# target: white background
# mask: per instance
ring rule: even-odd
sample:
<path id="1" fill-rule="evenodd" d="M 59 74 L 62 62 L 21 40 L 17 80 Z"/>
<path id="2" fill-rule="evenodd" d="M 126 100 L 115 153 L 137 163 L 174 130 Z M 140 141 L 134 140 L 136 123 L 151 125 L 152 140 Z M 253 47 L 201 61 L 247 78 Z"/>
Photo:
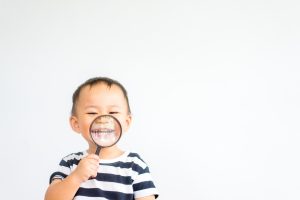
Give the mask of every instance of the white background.
<path id="1" fill-rule="evenodd" d="M 100 0 L 94 1 L 60 0 L 46 1 L 34 0 L 26 1 L 0 0 L 0 111 L 0 154 L 1 158 L 0 173 L 1 199 L 43 199 L 50 175 L 62 157 L 72 152 L 83 150 L 87 147 L 81 136 L 72 132 L 68 122 L 72 94 L 76 87 L 88 78 L 96 76 L 108 76 L 118 80 L 127 88 L 134 118 L 130 131 L 123 137 L 120 145 L 124 148 L 137 151 L 149 165 L 160 193 L 160 199 L 231 200 L 300 200 L 299 122 L 300 118 L 300 60 L 300 5 L 299 1 L 285 0 L 224 1 L 220 0 L 206 1 L 171 1 L 164 0 L 140 1 L 112 1 Z"/>

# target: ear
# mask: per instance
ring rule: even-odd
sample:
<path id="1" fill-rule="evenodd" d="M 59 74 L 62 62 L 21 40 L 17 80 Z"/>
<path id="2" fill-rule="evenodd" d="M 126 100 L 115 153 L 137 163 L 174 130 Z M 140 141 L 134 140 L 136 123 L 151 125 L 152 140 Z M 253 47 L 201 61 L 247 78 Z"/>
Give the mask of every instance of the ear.
<path id="1" fill-rule="evenodd" d="M 132 120 L 132 115 L 130 114 L 128 114 L 125 121 L 125 127 L 123 127 L 125 132 L 128 130 L 131 124 Z"/>
<path id="2" fill-rule="evenodd" d="M 77 117 L 72 115 L 69 120 L 71 127 L 75 132 L 80 133 L 80 130 Z"/>

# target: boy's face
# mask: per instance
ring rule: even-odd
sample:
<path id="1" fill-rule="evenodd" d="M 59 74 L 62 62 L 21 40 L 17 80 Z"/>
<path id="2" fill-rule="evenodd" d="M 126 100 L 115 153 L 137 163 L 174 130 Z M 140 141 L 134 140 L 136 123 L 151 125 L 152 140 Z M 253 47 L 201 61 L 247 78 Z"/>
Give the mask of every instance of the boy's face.
<path id="1" fill-rule="evenodd" d="M 121 124 L 123 131 L 127 131 L 131 122 L 131 116 L 128 112 L 127 104 L 126 100 L 122 91 L 119 87 L 115 85 L 111 85 L 111 87 L 104 83 L 99 83 L 91 87 L 86 85 L 80 92 L 79 98 L 76 105 L 76 114 L 70 118 L 70 122 L 73 129 L 75 131 L 82 134 L 86 141 L 91 145 L 93 144 L 91 137 L 90 139 L 89 129 L 90 125 L 94 119 L 98 116 L 103 115 L 111 115 L 117 118 Z"/>

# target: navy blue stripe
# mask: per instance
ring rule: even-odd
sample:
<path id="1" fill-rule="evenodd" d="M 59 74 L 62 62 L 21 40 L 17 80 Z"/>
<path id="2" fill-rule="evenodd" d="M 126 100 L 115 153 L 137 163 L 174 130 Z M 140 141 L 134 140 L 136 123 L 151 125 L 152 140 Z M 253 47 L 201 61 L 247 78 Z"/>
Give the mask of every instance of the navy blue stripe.
<path id="1" fill-rule="evenodd" d="M 75 159 L 77 158 L 68 159 L 68 157 L 69 157 L 73 156 L 72 157 L 76 156 L 79 157 L 83 157 L 81 156 L 85 154 L 82 152 L 78 152 L 76 153 L 72 153 L 64 157 L 61 162 L 61 165 L 68 167 L 68 166 L 72 166 L 74 164 L 78 165 L 78 164 L 80 160 Z M 69 163 L 69 165 L 66 165 L 66 163 Z"/>
<path id="2" fill-rule="evenodd" d="M 139 175 L 140 174 L 150 173 L 149 168 L 150 167 L 147 167 L 141 171 L 139 171 Z"/>
<path id="3" fill-rule="evenodd" d="M 97 188 L 79 188 L 75 196 L 79 196 L 94 197 L 103 197 L 112 200 L 134 200 L 134 198 L 133 194 L 127 194 L 119 192 L 105 191 L 102 190 Z"/>
<path id="4" fill-rule="evenodd" d="M 137 153 L 133 153 L 131 151 L 128 155 L 128 157 L 138 158 L 140 160 L 144 162 L 144 161 Z"/>
<path id="5" fill-rule="evenodd" d="M 67 176 L 66 174 L 59 172 L 54 172 L 50 177 L 49 184 L 50 182 L 50 185 L 53 180 L 54 176 L 60 176 L 64 178 L 68 177 Z"/>
<path id="6" fill-rule="evenodd" d="M 144 170 L 142 167 L 132 161 L 133 162 L 125 162 L 117 161 L 119 162 L 109 163 L 100 163 L 100 165 L 102 165 L 116 167 L 128 169 L 131 169 L 138 173 L 139 173 Z M 74 165 L 78 165 L 80 161 L 81 160 L 73 159 L 67 160 L 67 161 L 63 159 L 59 164 L 61 166 L 67 167 L 70 168 L 70 166 Z"/>
<path id="7" fill-rule="evenodd" d="M 75 153 L 72 153 L 78 156 L 83 155 L 85 153 L 83 152 L 79 152 Z M 70 155 L 72 155 L 71 153 Z"/>
<path id="8" fill-rule="evenodd" d="M 80 156 L 84 155 L 84 152 L 80 151 L 82 152 L 72 153 L 70 153 L 70 154 L 64 157 L 64 158 L 68 158 L 66 157 L 77 155 L 75 156 Z"/>
<path id="9" fill-rule="evenodd" d="M 130 162 L 125 162 L 117 161 L 119 162 L 109 163 L 102 163 L 99 165 L 106 165 L 115 167 L 126 168 L 128 169 L 133 168 L 136 172 L 140 172 L 144 169 L 132 161 Z M 80 157 L 82 154 L 83 156 L 83 152 L 79 152 L 77 153 L 71 154 L 63 158 L 60 163 L 61 166 L 69 167 L 73 165 L 78 165 L 80 161 L 81 160 L 79 160 L 75 158 L 71 159 L 66 159 L 70 156 L 72 156 L 76 155 Z M 144 162 L 140 157 L 138 154 L 134 153 L 129 153 L 128 157 L 136 158 Z"/>
<path id="10" fill-rule="evenodd" d="M 133 182 L 132 178 L 130 177 L 132 176 L 124 176 L 112 174 L 102 173 L 98 173 L 96 178 L 98 181 L 111 182 L 120 183 L 126 185 L 131 185 Z"/>
<path id="11" fill-rule="evenodd" d="M 146 182 L 142 182 L 135 184 L 133 184 L 133 190 L 136 191 L 142 190 L 144 189 L 155 188 L 155 187 L 152 181 L 144 181 Z"/>
<path id="12" fill-rule="evenodd" d="M 66 161 L 65 159 L 61 160 L 60 165 L 67 167 L 71 166 L 75 164 L 75 165 L 79 165 L 77 164 L 81 161 L 79 160 L 78 160 L 74 158 L 75 159 L 71 159 Z"/>
<path id="13" fill-rule="evenodd" d="M 110 166 L 114 167 L 119 168 L 131 169 L 136 172 L 139 173 L 144 170 L 142 167 L 137 164 L 133 162 L 125 162 L 117 161 L 119 162 L 109 163 L 100 163 L 100 165 Z"/>
<path id="14" fill-rule="evenodd" d="M 70 167 L 69 163 L 64 160 L 61 160 L 59 164 L 61 166 L 68 167 L 69 168 Z"/>
<path id="15" fill-rule="evenodd" d="M 109 163 L 100 163 L 100 165 L 110 166 L 114 167 L 119 168 L 131 169 L 138 173 L 139 173 L 144 170 L 142 167 L 137 164 L 133 162 L 125 162 L 117 161 L 119 162 Z M 70 166 L 74 165 L 78 165 L 80 161 L 80 160 L 75 159 L 71 159 L 71 160 L 66 161 L 64 160 L 60 160 L 62 161 L 58 164 L 61 166 L 67 167 L 70 168 Z"/>

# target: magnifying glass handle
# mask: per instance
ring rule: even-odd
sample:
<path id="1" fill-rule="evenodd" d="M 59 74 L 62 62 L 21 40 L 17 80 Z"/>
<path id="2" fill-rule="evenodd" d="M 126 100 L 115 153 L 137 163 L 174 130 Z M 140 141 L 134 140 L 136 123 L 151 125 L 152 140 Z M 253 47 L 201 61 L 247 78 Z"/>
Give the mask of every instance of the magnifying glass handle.
<path id="1" fill-rule="evenodd" d="M 101 148 L 102 147 L 98 146 L 97 147 L 95 154 L 99 156 L 99 155 Z M 92 177 L 92 176 L 88 179 L 91 180 L 96 178 L 97 177 Z"/>
<path id="2" fill-rule="evenodd" d="M 97 147 L 95 154 L 99 156 L 99 155 L 101 148 L 102 147 L 98 146 Z"/>

